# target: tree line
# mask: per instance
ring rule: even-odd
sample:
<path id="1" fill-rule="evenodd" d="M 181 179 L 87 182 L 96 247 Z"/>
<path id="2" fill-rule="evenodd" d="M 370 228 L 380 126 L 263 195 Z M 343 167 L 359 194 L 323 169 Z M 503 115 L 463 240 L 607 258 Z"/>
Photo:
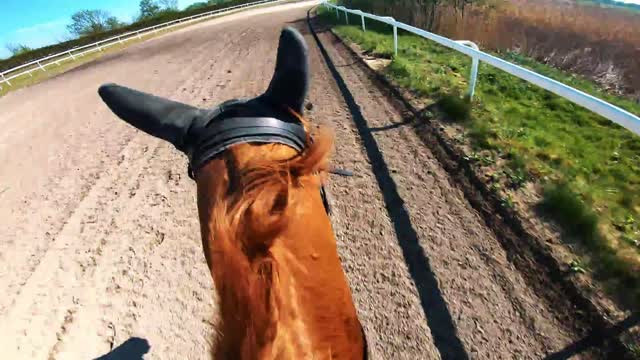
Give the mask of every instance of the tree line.
<path id="1" fill-rule="evenodd" d="M 94 36 L 126 27 L 131 24 L 121 21 L 106 10 L 98 9 L 84 9 L 78 11 L 71 16 L 71 22 L 67 26 L 67 30 L 71 36 L 70 40 Z M 178 4 L 178 0 L 140 0 L 138 14 L 134 19 L 133 23 L 143 22 L 162 17 L 172 17 L 179 14 Z M 5 47 L 15 56 L 21 55 L 35 50 L 24 44 L 6 43 Z M 198 9 L 221 4 L 229 0 L 210 0 L 201 2 L 195 3 L 185 9 L 184 12 L 191 12 Z"/>

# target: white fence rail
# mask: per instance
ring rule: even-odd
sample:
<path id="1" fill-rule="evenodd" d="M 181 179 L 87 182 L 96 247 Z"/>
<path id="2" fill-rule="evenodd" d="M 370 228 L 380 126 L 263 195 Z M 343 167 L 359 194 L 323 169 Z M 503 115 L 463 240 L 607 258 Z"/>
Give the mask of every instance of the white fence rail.
<path id="1" fill-rule="evenodd" d="M 344 13 L 346 23 L 348 24 L 348 13 L 360 16 L 362 21 L 362 30 L 366 31 L 365 17 L 388 24 L 393 27 L 395 55 L 398 55 L 398 41 L 397 32 L 398 28 L 431 40 L 471 57 L 473 61 L 469 84 L 470 84 L 468 93 L 472 97 L 474 93 L 478 70 L 479 61 L 483 62 L 554 93 L 588 109 L 622 126 L 640 136 L 640 118 L 634 114 L 602 100 L 552 79 L 479 50 L 474 43 L 467 41 L 455 41 L 444 37 L 397 21 L 391 17 L 383 17 L 335 5 L 323 0 L 323 5 L 328 9 L 335 9 L 337 18 L 340 18 L 340 10 Z"/>
<path id="2" fill-rule="evenodd" d="M 46 72 L 46 67 L 71 59 L 74 60 L 91 52 L 100 51 L 115 44 L 121 44 L 132 39 L 140 39 L 145 35 L 185 24 L 240 9 L 258 6 L 267 3 L 276 3 L 286 0 L 262 0 L 253 2 L 216 10 L 178 19 L 138 30 L 122 34 L 90 44 L 74 48 L 30 62 L 18 66 L 0 73 L 0 84 L 5 83 L 11 87 L 11 80 L 21 76 L 27 75 L 34 76 L 30 73 L 40 70 Z"/>

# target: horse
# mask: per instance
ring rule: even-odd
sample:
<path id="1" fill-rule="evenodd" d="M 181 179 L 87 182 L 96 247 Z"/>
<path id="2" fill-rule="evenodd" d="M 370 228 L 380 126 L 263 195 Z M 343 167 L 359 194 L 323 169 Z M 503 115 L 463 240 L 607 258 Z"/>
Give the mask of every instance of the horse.
<path id="1" fill-rule="evenodd" d="M 309 85 L 308 48 L 301 34 L 292 27 L 284 27 L 280 34 L 274 74 L 266 91 L 255 98 L 228 100 L 211 109 L 198 108 L 111 83 L 99 87 L 98 94 L 116 116 L 143 132 L 171 143 L 189 159 L 188 174 L 196 182 L 199 223 L 204 255 L 214 283 L 219 304 L 219 326 L 210 357 L 216 359 L 367 359 L 366 340 L 339 257 L 323 187 L 327 178 L 329 160 L 334 140 L 332 133 L 325 127 L 312 125 L 303 116 L 303 108 Z"/>

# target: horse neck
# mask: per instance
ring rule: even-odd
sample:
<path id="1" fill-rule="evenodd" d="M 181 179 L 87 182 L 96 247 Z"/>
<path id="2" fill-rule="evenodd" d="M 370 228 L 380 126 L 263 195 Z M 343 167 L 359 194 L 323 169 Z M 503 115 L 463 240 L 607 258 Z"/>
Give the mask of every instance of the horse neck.
<path id="1" fill-rule="evenodd" d="M 232 169 L 227 169 L 229 162 L 222 159 L 210 162 L 198 177 L 198 202 L 205 255 L 216 285 L 220 309 L 221 330 L 216 352 L 216 358 L 259 359 L 286 358 L 336 358 L 335 354 L 340 354 L 339 358 L 362 359 L 363 338 L 347 282 L 341 267 L 330 222 L 319 194 L 319 186 L 308 186 L 291 190 L 288 194 L 289 205 L 294 213 L 261 255 L 249 254 L 241 243 L 252 239 L 238 239 L 220 233 L 220 222 L 229 222 L 220 211 L 220 203 L 226 201 Z M 269 152 L 261 151 L 261 156 L 268 154 L 275 160 L 290 158 L 294 153 L 287 147 L 272 145 Z M 242 151 L 235 151 L 235 165 L 241 167 L 254 155 L 255 147 L 239 147 Z"/>

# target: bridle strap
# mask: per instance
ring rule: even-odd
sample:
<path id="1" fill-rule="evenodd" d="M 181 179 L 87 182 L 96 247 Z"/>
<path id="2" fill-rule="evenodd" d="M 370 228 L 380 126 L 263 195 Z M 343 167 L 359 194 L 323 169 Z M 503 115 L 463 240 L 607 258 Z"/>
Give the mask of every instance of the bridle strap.
<path id="1" fill-rule="evenodd" d="M 210 160 L 234 145 L 245 143 L 277 143 L 289 146 L 301 153 L 307 145 L 307 134 L 302 124 L 287 122 L 271 117 L 233 117 L 220 120 L 214 120 L 200 133 L 196 142 L 195 150 L 189 163 L 188 174 L 191 179 L 195 180 L 195 173 Z M 320 193 L 326 212 L 330 215 L 330 206 L 325 188 L 321 186 Z"/>
<path id="2" fill-rule="evenodd" d="M 302 124 L 287 122 L 271 117 L 234 117 L 212 122 L 198 136 L 194 152 L 189 165 L 189 175 L 193 180 L 196 172 L 210 160 L 234 145 L 246 143 L 277 143 L 289 146 L 300 152 L 305 148 L 307 141 L 307 134 Z"/>

